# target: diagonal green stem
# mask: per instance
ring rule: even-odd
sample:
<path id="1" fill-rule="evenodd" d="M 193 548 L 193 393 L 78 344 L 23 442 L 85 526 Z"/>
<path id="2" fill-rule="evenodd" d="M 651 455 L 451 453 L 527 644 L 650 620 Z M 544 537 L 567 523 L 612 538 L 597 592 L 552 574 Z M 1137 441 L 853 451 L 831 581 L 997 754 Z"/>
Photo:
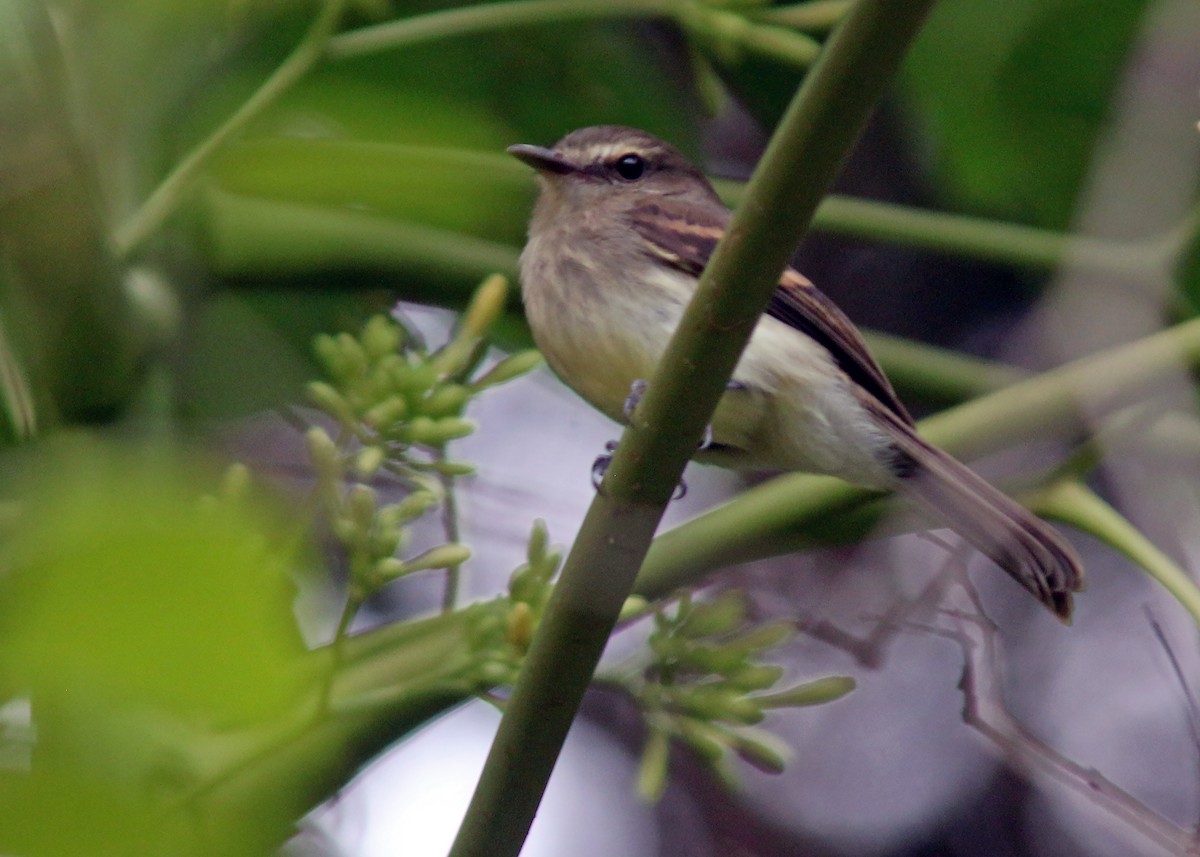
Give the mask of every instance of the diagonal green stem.
<path id="1" fill-rule="evenodd" d="M 921 24 L 932 0 L 863 0 L 835 32 L 785 114 L 724 239 L 718 247 L 619 448 L 585 520 L 540 625 L 506 710 L 476 791 L 451 852 L 452 857 L 515 857 L 521 848 L 570 725 L 666 505 L 783 268 L 839 166 Z"/>
<path id="2" fill-rule="evenodd" d="M 1153 543 L 1124 516 L 1085 485 L 1074 481 L 1064 481 L 1049 488 L 1040 495 L 1037 510 L 1042 514 L 1068 524 L 1090 534 L 1124 555 L 1143 569 L 1176 599 L 1189 613 L 1195 622 L 1200 626 L 1200 590 L 1187 572 Z"/>
<path id="3" fill-rule="evenodd" d="M 298 81 L 321 60 L 329 40 L 341 19 L 347 0 L 325 0 L 323 6 L 302 40 L 288 57 L 251 97 L 244 102 L 216 131 L 191 150 L 130 218 L 115 230 L 112 239 L 115 253 L 119 259 L 130 256 L 175 210 L 213 154 L 222 146 L 240 132 L 270 104 Z"/>

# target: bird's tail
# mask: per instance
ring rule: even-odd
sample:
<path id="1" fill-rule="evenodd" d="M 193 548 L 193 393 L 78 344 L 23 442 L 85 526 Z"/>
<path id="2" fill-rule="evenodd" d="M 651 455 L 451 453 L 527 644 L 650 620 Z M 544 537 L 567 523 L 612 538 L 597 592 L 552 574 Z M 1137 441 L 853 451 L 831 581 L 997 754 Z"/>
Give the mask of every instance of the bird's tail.
<path id="1" fill-rule="evenodd" d="M 1072 612 L 1072 593 L 1084 589 L 1084 572 L 1076 552 L 1054 529 L 951 456 L 920 438 L 912 428 L 894 416 L 887 421 L 893 441 L 906 462 L 912 464 L 903 481 L 914 499 L 931 509 L 954 530 L 1003 569 L 1065 622 L 1069 623 Z"/>

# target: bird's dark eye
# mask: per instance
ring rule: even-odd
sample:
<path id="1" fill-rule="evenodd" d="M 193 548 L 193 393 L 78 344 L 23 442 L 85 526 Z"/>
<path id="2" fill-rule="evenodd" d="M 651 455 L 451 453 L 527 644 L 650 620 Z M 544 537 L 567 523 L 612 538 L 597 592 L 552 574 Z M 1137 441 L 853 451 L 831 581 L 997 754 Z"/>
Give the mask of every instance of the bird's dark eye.
<path id="1" fill-rule="evenodd" d="M 615 169 L 619 176 L 628 181 L 636 181 L 642 177 L 646 168 L 646 161 L 640 156 L 632 153 L 624 155 L 615 161 Z"/>

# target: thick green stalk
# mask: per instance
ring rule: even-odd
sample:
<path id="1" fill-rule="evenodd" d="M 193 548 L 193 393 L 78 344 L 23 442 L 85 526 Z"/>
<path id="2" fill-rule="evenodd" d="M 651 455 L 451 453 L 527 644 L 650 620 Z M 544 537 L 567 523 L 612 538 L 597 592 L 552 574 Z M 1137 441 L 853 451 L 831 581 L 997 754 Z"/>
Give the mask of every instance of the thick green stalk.
<path id="1" fill-rule="evenodd" d="M 837 30 L 785 114 L 725 238 L 718 247 L 619 448 L 579 533 L 510 699 L 479 784 L 451 853 L 452 857 L 513 857 L 519 853 L 570 725 L 665 507 L 790 254 L 884 87 L 892 77 L 931 3 L 917 0 L 863 0 Z"/>

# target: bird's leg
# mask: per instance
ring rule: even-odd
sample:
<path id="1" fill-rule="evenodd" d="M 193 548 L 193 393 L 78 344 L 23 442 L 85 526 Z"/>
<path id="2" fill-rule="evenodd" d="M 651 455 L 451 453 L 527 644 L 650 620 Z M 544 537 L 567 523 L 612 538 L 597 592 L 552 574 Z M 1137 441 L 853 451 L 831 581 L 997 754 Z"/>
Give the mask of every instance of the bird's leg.
<path id="1" fill-rule="evenodd" d="M 617 448 L 618 442 L 614 440 L 610 440 L 605 445 L 605 452 L 595 459 L 591 468 L 591 472 L 593 487 L 598 490 L 609 465 L 611 464 L 613 454 Z"/>
<path id="2" fill-rule="evenodd" d="M 648 382 L 643 379 L 637 379 L 632 382 L 629 393 L 623 404 L 623 415 L 627 423 L 631 421 L 633 413 L 648 389 Z M 605 452 L 596 458 L 591 469 L 593 486 L 598 489 L 618 445 L 616 441 L 608 441 L 605 446 Z M 696 451 L 701 452 L 711 449 L 714 445 L 712 425 L 708 424 L 705 428 L 703 437 Z M 672 499 L 682 499 L 687 493 L 686 483 L 681 480 Z M 732 380 L 727 383 L 727 390 L 744 390 L 746 385 Z"/>

